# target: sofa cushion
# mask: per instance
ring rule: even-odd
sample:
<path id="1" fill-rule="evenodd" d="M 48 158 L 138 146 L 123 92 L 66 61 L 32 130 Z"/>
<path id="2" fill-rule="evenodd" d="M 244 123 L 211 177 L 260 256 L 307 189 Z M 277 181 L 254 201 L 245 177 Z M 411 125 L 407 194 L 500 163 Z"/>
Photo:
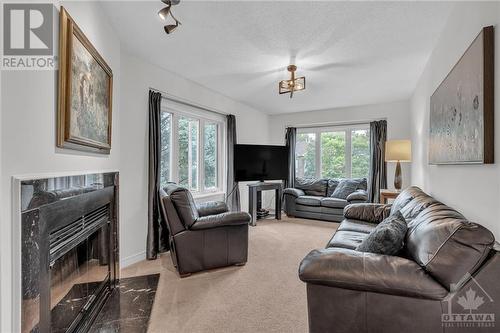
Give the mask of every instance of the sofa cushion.
<path id="1" fill-rule="evenodd" d="M 330 197 L 342 199 L 346 199 L 350 194 L 356 191 L 359 185 L 359 182 L 355 180 L 351 179 L 341 179 L 339 183 L 335 190 Z"/>
<path id="2" fill-rule="evenodd" d="M 368 198 L 368 195 L 366 191 L 358 189 L 358 190 L 355 191 L 347 196 L 347 201 L 352 202 L 367 202 Z"/>
<path id="3" fill-rule="evenodd" d="M 352 219 L 344 219 L 337 230 L 340 231 L 352 231 L 364 233 L 369 234 L 376 226 L 376 224 L 365 221 L 358 220 Z"/>
<path id="4" fill-rule="evenodd" d="M 414 193 L 414 199 L 408 202 L 400 211 L 407 223 L 415 218 L 425 209 L 431 205 L 440 203 L 437 200 L 422 191 L 419 193 Z"/>
<path id="5" fill-rule="evenodd" d="M 329 248 L 336 247 L 341 248 L 354 249 L 369 235 L 361 232 L 351 231 L 342 231 L 338 230 L 334 235 L 328 243 L 326 247 Z"/>
<path id="6" fill-rule="evenodd" d="M 356 249 L 357 251 L 374 253 L 388 255 L 395 255 L 403 248 L 407 227 L 405 220 L 401 213 L 399 211 L 380 222 Z"/>
<path id="7" fill-rule="evenodd" d="M 382 295 L 387 294 L 413 298 L 411 309 L 415 311 L 419 299 L 431 299 L 442 300 L 450 293 L 431 277 L 414 261 L 395 256 L 389 256 L 370 253 L 364 253 L 345 249 L 335 248 L 329 249 L 313 250 L 303 259 L 299 267 L 299 276 L 302 281 L 312 284 L 316 284 L 352 290 L 359 290 Z M 361 294 L 355 297 L 361 302 L 350 303 L 345 300 L 343 306 L 347 304 L 351 307 L 345 309 L 348 313 L 359 309 L 353 304 L 363 304 L 359 312 L 364 319 L 365 314 L 371 313 L 365 304 L 367 296 Z M 391 313 L 399 311 L 397 305 L 410 300 L 393 299 L 381 309 L 386 310 L 384 318 L 388 318 Z M 340 331 L 345 332 L 389 332 L 384 325 L 369 329 L 354 330 L 346 324 L 342 323 L 345 328 Z M 399 327 L 410 328 L 406 332 L 429 332 L 424 330 L 420 330 L 413 325 L 409 327 L 407 321 Z M 320 302 L 315 299 L 314 304 L 328 309 L 331 314 L 335 309 L 330 307 L 328 303 Z M 331 332 L 336 331 L 329 329 L 319 329 L 320 332 Z M 416 314 L 410 311 L 405 317 Z M 406 331 L 401 329 L 389 331 L 397 332 Z M 442 307 L 438 307 L 440 316 Z M 442 332 L 437 329 L 432 332 Z M 379 298 L 389 300 L 391 298 Z"/>
<path id="8" fill-rule="evenodd" d="M 314 179 L 300 178 L 296 178 L 295 184 L 295 188 L 300 189 L 304 191 L 306 195 L 313 196 L 326 196 L 328 183 L 328 179 Z"/>
<path id="9" fill-rule="evenodd" d="M 391 210 L 391 214 L 393 214 L 398 211 L 400 211 L 411 201 L 417 196 L 422 195 L 420 194 L 425 194 L 421 189 L 415 186 L 411 186 L 402 191 L 397 197 L 392 204 Z"/>
<path id="10" fill-rule="evenodd" d="M 178 214 L 184 226 L 188 228 L 192 226 L 196 221 L 199 217 L 198 211 L 192 195 L 189 190 L 185 188 L 175 184 L 168 184 L 164 189 L 167 195 L 169 195 L 170 199 L 175 207 Z"/>
<path id="11" fill-rule="evenodd" d="M 310 206 L 298 204 L 295 206 L 295 210 L 297 211 L 306 212 L 321 213 L 321 211 L 322 207 L 318 206 Z"/>
<path id="12" fill-rule="evenodd" d="M 291 195 L 292 196 L 297 197 L 305 195 L 305 192 L 300 189 L 294 188 L 287 188 L 285 189 L 284 189 L 283 193 L 287 195 Z"/>
<path id="13" fill-rule="evenodd" d="M 296 204 L 298 204 L 310 206 L 321 206 L 321 199 L 324 197 L 316 196 L 304 195 L 306 196 L 301 196 L 295 199 Z"/>
<path id="14" fill-rule="evenodd" d="M 385 218 L 389 216 L 390 214 L 391 205 L 378 204 L 372 203 L 357 203 L 348 205 L 344 209 L 344 215 L 346 218 L 367 221 L 367 222 L 378 223 L 382 222 Z"/>
<path id="15" fill-rule="evenodd" d="M 211 202 L 208 202 L 197 204 L 197 208 L 199 216 L 202 217 L 206 216 L 219 214 L 227 212 L 229 211 L 227 204 L 224 202 L 215 201 Z"/>
<path id="16" fill-rule="evenodd" d="M 490 231 L 480 225 L 470 222 L 455 210 L 441 203 L 431 205 L 422 211 L 416 218 L 409 222 L 406 238 L 406 249 L 409 255 L 429 273 L 445 287 L 450 290 L 452 284 L 456 284 L 468 273 L 473 274 L 485 259 L 494 245 L 495 238 Z"/>
<path id="17" fill-rule="evenodd" d="M 341 208 L 335 208 L 321 206 L 321 213 L 327 215 L 335 215 L 339 217 L 339 221 L 341 221 L 343 218 L 343 209 Z"/>
<path id="18" fill-rule="evenodd" d="M 334 198 L 331 197 L 321 198 L 321 206 L 333 208 L 339 208 L 343 209 L 348 203 L 346 200 L 342 199 Z"/>

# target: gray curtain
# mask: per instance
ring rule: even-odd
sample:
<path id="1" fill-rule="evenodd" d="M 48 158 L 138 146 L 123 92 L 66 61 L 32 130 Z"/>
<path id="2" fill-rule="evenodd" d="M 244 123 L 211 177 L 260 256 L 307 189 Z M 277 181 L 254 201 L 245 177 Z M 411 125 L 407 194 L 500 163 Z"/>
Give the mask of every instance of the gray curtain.
<path id="1" fill-rule="evenodd" d="M 296 128 L 290 127 L 286 129 L 285 141 L 288 152 L 288 177 L 285 183 L 285 188 L 293 188 L 295 185 L 295 159 L 296 137 Z"/>
<path id="2" fill-rule="evenodd" d="M 149 91 L 149 161 L 148 184 L 148 221 L 147 244 L 146 254 L 148 260 L 156 259 L 159 252 L 163 252 L 169 250 L 169 236 L 167 226 L 160 212 L 160 181 L 161 135 L 160 127 L 161 107 L 161 93 Z"/>
<path id="3" fill-rule="evenodd" d="M 386 174 L 387 174 L 385 158 L 385 145 L 387 137 L 387 120 L 382 120 L 380 121 L 375 121 L 370 123 L 370 166 L 368 190 L 369 201 L 375 203 L 380 203 L 380 189 L 387 188 L 387 179 Z"/>
<path id="4" fill-rule="evenodd" d="M 236 119 L 234 115 L 227 115 L 227 170 L 227 195 L 226 200 L 228 207 L 231 211 L 241 211 L 240 200 L 240 196 L 238 184 L 235 180 L 234 167 L 234 147 L 236 144 L 237 137 L 236 134 Z"/>

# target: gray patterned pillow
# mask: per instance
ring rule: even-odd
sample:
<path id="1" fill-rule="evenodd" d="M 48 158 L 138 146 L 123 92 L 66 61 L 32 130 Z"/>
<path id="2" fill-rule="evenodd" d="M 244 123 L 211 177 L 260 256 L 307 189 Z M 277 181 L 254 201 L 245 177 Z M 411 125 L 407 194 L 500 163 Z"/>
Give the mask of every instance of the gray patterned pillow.
<path id="1" fill-rule="evenodd" d="M 407 231 L 407 225 L 405 220 L 399 210 L 392 215 L 388 217 L 381 222 L 376 227 L 362 242 L 356 249 L 357 251 L 374 253 L 386 255 L 395 255 L 403 248 L 405 236 Z"/>
<path id="2" fill-rule="evenodd" d="M 358 187 L 359 183 L 360 182 L 352 179 L 342 179 L 337 186 L 331 196 L 331 197 L 341 199 L 346 199 L 348 195 L 356 191 Z"/>
<path id="3" fill-rule="evenodd" d="M 358 185 L 357 189 L 360 190 L 367 190 L 367 178 L 353 178 L 353 180 L 358 181 Z"/>
<path id="4" fill-rule="evenodd" d="M 340 181 L 339 179 L 328 179 L 328 186 L 327 193 L 327 197 L 331 197 L 333 193 L 338 185 Z"/>

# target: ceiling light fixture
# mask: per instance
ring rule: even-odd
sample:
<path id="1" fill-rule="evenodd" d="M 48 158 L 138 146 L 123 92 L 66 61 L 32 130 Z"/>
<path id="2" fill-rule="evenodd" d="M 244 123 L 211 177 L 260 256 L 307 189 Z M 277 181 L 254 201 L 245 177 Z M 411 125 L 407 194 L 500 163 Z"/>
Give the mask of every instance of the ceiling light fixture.
<path id="1" fill-rule="evenodd" d="M 290 93 L 290 98 L 292 98 L 295 91 L 305 90 L 305 77 L 303 77 L 295 78 L 295 72 L 298 68 L 294 65 L 290 65 L 286 68 L 291 74 L 291 78 L 288 80 L 283 80 L 279 82 L 279 94 L 283 94 Z"/>
<path id="2" fill-rule="evenodd" d="M 180 0 L 161 0 L 163 3 L 167 5 L 167 6 L 159 11 L 158 14 L 161 19 L 165 21 L 168 17 L 170 15 L 175 22 L 175 24 L 171 24 L 167 25 L 164 26 L 164 31 L 168 34 L 172 33 L 181 23 L 175 18 L 171 10 L 171 6 L 179 4 Z"/>

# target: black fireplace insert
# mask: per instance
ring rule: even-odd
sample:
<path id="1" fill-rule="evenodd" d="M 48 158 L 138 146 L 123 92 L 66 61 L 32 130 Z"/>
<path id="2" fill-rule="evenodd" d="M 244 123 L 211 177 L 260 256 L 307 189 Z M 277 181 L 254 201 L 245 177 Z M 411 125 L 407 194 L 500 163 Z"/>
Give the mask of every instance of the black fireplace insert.
<path id="1" fill-rule="evenodd" d="M 30 195 L 30 200 L 24 200 L 26 208 L 22 213 L 22 299 L 21 326 L 22 332 L 87 332 L 117 282 L 118 276 L 118 250 L 117 213 L 118 177 L 117 173 L 101 174 L 97 178 L 88 176 L 75 187 L 75 181 L 62 181 L 58 178 L 58 183 L 48 179 L 23 182 L 22 186 L 31 186 L 31 190 L 25 189 Z"/>

